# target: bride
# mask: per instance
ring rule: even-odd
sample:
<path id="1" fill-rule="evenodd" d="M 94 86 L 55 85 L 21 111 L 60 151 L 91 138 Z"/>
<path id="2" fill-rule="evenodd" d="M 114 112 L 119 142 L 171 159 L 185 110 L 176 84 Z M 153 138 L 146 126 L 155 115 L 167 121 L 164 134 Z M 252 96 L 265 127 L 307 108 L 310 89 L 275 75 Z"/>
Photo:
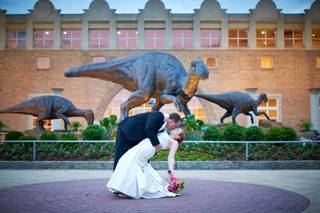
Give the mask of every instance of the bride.
<path id="1" fill-rule="evenodd" d="M 144 199 L 167 197 L 173 197 L 178 195 L 167 190 L 168 183 L 152 168 L 148 161 L 155 153 L 155 149 L 148 138 L 146 138 L 125 153 L 120 159 L 107 185 L 110 191 L 122 194 L 135 199 L 146 198 Z M 178 128 L 171 131 L 169 136 L 166 132 L 158 133 L 158 137 L 162 150 L 169 149 L 168 164 L 169 171 L 173 171 L 175 162 L 174 157 L 180 143 L 182 143 L 184 136 L 182 129 Z"/>

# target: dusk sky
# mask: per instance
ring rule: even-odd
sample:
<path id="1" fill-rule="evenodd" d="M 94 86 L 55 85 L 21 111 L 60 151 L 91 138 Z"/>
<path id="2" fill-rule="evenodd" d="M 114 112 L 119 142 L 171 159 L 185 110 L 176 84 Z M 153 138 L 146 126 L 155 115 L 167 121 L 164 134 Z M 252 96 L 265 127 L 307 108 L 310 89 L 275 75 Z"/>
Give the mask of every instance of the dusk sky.
<path id="1" fill-rule="evenodd" d="M 145 4 L 148 0 L 107 0 L 108 3 L 111 9 L 116 9 L 116 13 L 137 13 L 139 9 L 143 9 Z M 61 13 L 82 13 L 84 9 L 88 9 L 89 5 L 93 0 L 51 0 L 55 6 L 56 9 L 61 9 Z M 7 10 L 7 14 L 13 14 L 28 13 L 28 9 L 33 9 L 34 4 L 38 0 L 0 0 L 0 8 Z M 167 9 L 172 9 L 172 13 L 193 13 L 193 9 L 199 9 L 202 2 L 202 0 L 162 0 L 165 4 Z M 304 13 L 304 9 L 309 9 L 314 0 L 274 0 L 278 8 L 279 9 L 283 9 L 282 12 L 287 13 Z M 232 13 L 248 13 L 248 10 L 254 8 L 259 0 L 219 0 L 220 3 L 223 9 L 227 9 L 227 12 Z"/>

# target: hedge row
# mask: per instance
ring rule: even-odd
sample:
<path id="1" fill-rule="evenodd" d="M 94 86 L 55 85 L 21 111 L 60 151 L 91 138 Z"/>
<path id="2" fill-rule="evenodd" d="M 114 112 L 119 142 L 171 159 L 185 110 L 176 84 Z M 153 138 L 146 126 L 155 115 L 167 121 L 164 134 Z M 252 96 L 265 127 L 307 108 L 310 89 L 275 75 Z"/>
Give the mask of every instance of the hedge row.
<path id="1" fill-rule="evenodd" d="M 114 156 L 114 147 L 112 143 L 71 143 L 60 142 L 56 143 L 41 143 L 37 144 L 37 156 L 36 160 L 113 160 Z M 320 160 L 320 144 L 249 144 L 249 160 Z M 176 155 L 176 160 L 191 161 L 200 160 L 198 161 L 211 160 L 245 160 L 245 144 L 200 144 L 186 143 L 181 145 Z M 32 160 L 32 144 L 18 144 L 0 144 L 0 160 Z M 151 160 L 166 160 L 168 155 L 168 151 L 161 151 L 154 156 Z"/>

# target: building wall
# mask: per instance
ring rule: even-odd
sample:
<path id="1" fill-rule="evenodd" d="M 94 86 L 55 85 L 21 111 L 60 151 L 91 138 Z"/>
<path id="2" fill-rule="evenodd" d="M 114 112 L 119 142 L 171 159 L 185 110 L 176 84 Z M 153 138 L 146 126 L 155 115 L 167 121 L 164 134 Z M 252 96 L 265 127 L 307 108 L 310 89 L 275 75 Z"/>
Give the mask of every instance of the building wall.
<path id="1" fill-rule="evenodd" d="M 218 64 L 216 69 L 210 69 L 210 75 L 208 80 L 201 81 L 199 85 L 199 91 L 206 93 L 219 93 L 231 91 L 245 91 L 249 88 L 256 88 L 258 93 L 277 94 L 281 96 L 281 119 L 284 124 L 295 127 L 300 119 L 310 119 L 310 100 L 309 89 L 320 84 L 320 70 L 315 67 L 315 60 L 319 53 L 318 51 L 294 50 L 211 50 L 173 51 L 169 50 L 165 52 L 174 53 L 183 63 L 187 70 L 191 61 L 197 58 L 204 58 L 208 56 L 216 57 Z M 99 51 L 35 50 L 27 51 L 6 50 L 0 52 L 0 76 L 1 82 L 0 101 L 1 109 L 30 98 L 31 94 L 43 94 L 52 93 L 52 88 L 63 88 L 62 95 L 69 99 L 80 108 L 89 108 L 94 109 L 97 121 L 101 118 L 107 105 L 121 88 L 120 86 L 111 82 L 87 78 L 64 78 L 64 72 L 71 67 L 92 62 L 92 57 L 99 56 L 118 57 L 137 53 L 137 51 Z M 15 129 L 25 129 L 28 122 L 27 115 L 1 114 L 0 120 Z M 218 121 L 222 114 L 223 110 L 205 101 L 201 101 L 208 117 L 209 121 Z M 260 69 L 260 58 L 266 55 L 274 57 L 274 68 L 269 70 Z M 50 68 L 46 70 L 37 70 L 36 65 L 37 57 L 50 57 Z M 244 116 L 239 116 L 238 120 L 245 124 Z"/>

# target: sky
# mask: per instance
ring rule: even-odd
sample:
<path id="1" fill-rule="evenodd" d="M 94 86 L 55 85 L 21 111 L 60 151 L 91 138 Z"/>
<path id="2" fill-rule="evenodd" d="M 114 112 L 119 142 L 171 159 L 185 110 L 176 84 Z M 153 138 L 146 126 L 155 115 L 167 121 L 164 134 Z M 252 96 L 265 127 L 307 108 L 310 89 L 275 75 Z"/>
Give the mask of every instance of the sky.
<path id="1" fill-rule="evenodd" d="M 61 13 L 82 13 L 84 9 L 88 9 L 90 4 L 93 0 L 50 0 L 54 5 L 56 9 L 61 9 Z M 143 9 L 145 4 L 148 0 L 107 0 L 108 3 L 111 9 L 116 9 L 116 13 L 138 13 L 138 9 Z M 199 9 L 201 4 L 204 0 L 161 0 L 165 3 L 166 9 L 171 9 L 171 12 L 176 13 L 193 13 L 193 9 Z M 33 9 L 34 4 L 38 0 L 0 0 L 0 8 L 7 10 L 7 14 L 21 14 L 28 13 L 28 9 Z M 222 8 L 227 10 L 228 13 L 248 13 L 250 9 L 254 9 L 256 5 L 259 0 L 218 0 Z M 273 0 L 276 4 L 278 9 L 282 9 L 282 12 L 287 13 L 304 13 L 304 9 L 310 9 L 311 4 L 316 0 Z"/>

